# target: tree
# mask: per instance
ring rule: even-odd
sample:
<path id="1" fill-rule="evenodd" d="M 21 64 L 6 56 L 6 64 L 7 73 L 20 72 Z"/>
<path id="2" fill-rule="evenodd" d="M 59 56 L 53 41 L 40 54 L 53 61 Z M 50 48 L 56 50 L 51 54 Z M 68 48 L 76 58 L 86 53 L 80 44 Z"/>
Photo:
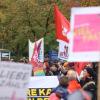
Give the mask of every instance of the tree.
<path id="1" fill-rule="evenodd" d="M 28 54 L 28 39 L 29 39 L 34 42 L 34 41 L 39 39 L 42 37 L 46 38 L 45 39 L 45 51 L 47 52 L 52 49 L 56 49 L 58 45 L 55 38 L 55 29 L 53 13 L 53 5 L 56 3 L 59 7 L 60 10 L 67 19 L 70 20 L 70 13 L 71 7 L 82 6 L 96 6 L 100 5 L 100 1 L 98 0 L 0 0 L 0 40 L 1 48 L 5 48 L 11 50 L 17 57 L 26 56 L 27 58 Z M 52 43 L 53 41 L 53 45 Z"/>

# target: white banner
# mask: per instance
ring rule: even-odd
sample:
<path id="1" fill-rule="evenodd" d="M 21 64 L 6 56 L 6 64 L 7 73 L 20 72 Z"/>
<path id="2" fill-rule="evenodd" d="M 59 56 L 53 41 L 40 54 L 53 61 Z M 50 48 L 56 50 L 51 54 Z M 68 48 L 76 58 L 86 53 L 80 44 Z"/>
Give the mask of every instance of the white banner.
<path id="1" fill-rule="evenodd" d="M 52 88 L 54 88 L 58 86 L 59 84 L 59 82 L 57 76 L 39 76 L 41 77 L 36 76 L 35 77 L 31 77 L 30 80 L 28 87 L 27 98 L 27 100 L 48 100 L 48 98 L 52 90 Z"/>
<path id="2" fill-rule="evenodd" d="M 0 62 L 0 100 L 26 100 L 26 91 L 30 75 L 31 75 L 32 67 L 31 65 L 19 63 L 5 62 Z"/>
<path id="3" fill-rule="evenodd" d="M 40 62 L 44 62 L 44 39 L 42 37 L 40 40 L 36 41 L 37 46 L 39 53 L 38 58 Z M 30 62 L 33 54 L 33 53 L 35 42 L 33 44 L 29 39 L 29 60 Z"/>
<path id="4" fill-rule="evenodd" d="M 68 43 L 61 41 L 59 41 L 59 45 L 58 56 L 59 59 L 66 60 L 68 59 Z"/>

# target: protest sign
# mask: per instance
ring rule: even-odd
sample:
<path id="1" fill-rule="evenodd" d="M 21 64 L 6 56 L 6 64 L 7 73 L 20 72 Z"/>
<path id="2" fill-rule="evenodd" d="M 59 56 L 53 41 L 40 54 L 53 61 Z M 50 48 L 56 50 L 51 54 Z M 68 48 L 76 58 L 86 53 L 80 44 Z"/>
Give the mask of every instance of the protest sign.
<path id="1" fill-rule="evenodd" d="M 23 64 L 19 63 L 5 62 L 0 62 L 0 100 L 26 100 L 26 88 L 29 80 L 30 74 L 31 76 L 32 66 L 30 65 Z"/>
<path id="2" fill-rule="evenodd" d="M 73 62 L 80 61 L 87 61 L 91 62 L 100 61 L 100 43 L 99 45 L 100 41 L 100 7 L 86 7 L 82 8 L 72 8 L 71 13 L 71 31 L 70 35 L 71 35 L 70 43 L 69 58 L 68 60 Z"/>
<path id="3" fill-rule="evenodd" d="M 43 76 L 39 77 L 37 76 L 33 76 L 35 77 L 31 77 L 30 80 L 28 87 L 27 96 L 27 100 L 48 100 L 48 98 L 51 92 L 52 88 L 55 88 L 59 83 L 57 76 Z"/>
<path id="4" fill-rule="evenodd" d="M 67 60 L 68 58 L 68 50 L 69 46 L 68 48 L 68 43 L 61 41 L 60 40 L 59 45 L 58 58 L 63 60 Z"/>

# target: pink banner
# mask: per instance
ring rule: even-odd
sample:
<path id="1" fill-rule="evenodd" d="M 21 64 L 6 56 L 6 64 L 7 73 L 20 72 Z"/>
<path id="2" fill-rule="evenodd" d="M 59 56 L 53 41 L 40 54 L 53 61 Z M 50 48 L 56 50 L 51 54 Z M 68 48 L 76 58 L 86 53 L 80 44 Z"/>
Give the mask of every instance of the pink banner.
<path id="1" fill-rule="evenodd" d="M 75 18 L 74 23 L 74 37 L 73 52 L 87 52 L 96 51 L 100 51 L 100 14 L 77 14 L 79 15 L 75 15 L 74 18 Z"/>

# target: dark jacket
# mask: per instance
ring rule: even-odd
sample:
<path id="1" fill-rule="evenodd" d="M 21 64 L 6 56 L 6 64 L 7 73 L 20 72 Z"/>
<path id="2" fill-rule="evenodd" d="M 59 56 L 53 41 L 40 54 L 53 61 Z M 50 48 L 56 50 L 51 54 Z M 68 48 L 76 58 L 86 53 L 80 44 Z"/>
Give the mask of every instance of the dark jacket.
<path id="1" fill-rule="evenodd" d="M 68 93 L 66 87 L 60 86 L 61 85 L 58 86 L 52 90 L 52 93 L 56 93 L 57 95 L 59 92 L 60 98 L 61 98 L 65 100 L 67 100 Z"/>
<path id="2" fill-rule="evenodd" d="M 90 92 L 92 95 L 92 100 L 96 100 L 96 94 L 97 90 L 95 81 L 92 79 L 88 77 L 89 78 L 87 78 L 84 80 L 82 80 L 80 81 L 83 89 L 86 91 Z"/>

